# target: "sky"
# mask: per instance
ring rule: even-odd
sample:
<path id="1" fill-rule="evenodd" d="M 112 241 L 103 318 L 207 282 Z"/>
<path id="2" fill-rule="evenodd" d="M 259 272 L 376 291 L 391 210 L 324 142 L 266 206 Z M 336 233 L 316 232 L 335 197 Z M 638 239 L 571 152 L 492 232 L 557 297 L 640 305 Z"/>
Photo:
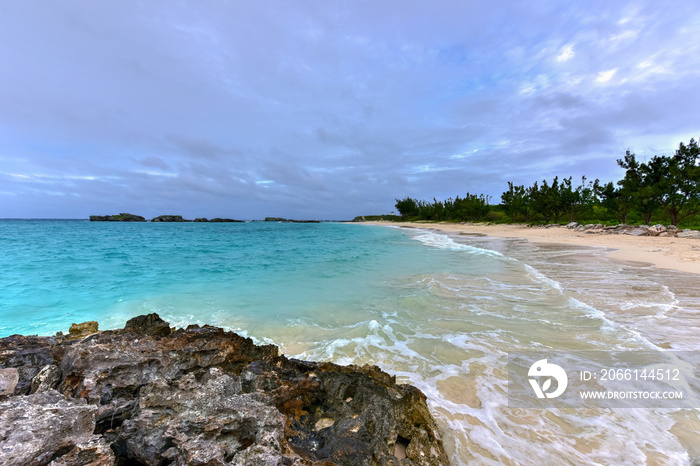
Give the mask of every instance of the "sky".
<path id="1" fill-rule="evenodd" d="M 0 218 L 73 218 L 129 212 L 150 218 L 161 214 L 256 219 L 272 216 L 305 219 L 351 219 L 358 215 L 391 213 L 397 198 L 444 199 L 469 192 L 489 195 L 497 205 L 508 181 L 526 185 L 556 176 L 616 181 L 624 175 L 615 162 L 629 149 L 643 159 L 674 152 L 680 142 L 700 138 L 700 9 L 694 1 L 587 1 L 363 0 L 51 1 L 24 0 L 0 2 Z"/>

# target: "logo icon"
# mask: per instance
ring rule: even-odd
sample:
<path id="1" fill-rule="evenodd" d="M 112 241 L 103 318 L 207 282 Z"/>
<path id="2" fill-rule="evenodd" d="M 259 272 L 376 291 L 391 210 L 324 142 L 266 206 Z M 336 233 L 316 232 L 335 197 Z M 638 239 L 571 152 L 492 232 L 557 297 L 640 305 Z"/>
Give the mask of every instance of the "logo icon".
<path id="1" fill-rule="evenodd" d="M 559 396 L 566 390 L 568 382 L 568 378 L 565 371 L 558 365 L 547 362 L 547 358 L 535 362 L 530 368 L 528 372 L 529 382 L 538 398 L 555 398 Z M 552 392 L 548 392 L 552 384 L 552 379 L 556 380 L 556 389 Z M 541 386 L 538 381 L 538 378 L 545 378 Z"/>

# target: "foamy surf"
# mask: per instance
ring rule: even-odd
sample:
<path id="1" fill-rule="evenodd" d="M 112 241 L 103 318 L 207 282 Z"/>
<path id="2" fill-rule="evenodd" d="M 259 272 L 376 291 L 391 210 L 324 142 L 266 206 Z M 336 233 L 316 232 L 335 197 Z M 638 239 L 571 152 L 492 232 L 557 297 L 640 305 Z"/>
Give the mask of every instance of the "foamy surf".
<path id="1" fill-rule="evenodd" d="M 488 255 L 498 257 L 502 257 L 503 255 L 496 251 L 463 244 L 455 242 L 453 239 L 446 235 L 427 231 L 415 235 L 415 239 L 429 246 L 444 249 L 457 250 L 471 253 Z"/>
<path id="2" fill-rule="evenodd" d="M 597 260 L 600 250 L 548 248 L 510 240 L 470 237 L 449 237 L 435 232 L 351 225 L 291 225 L 287 224 L 171 225 L 166 229 L 153 225 L 98 225 L 54 223 L 59 260 L 41 246 L 45 233 L 40 224 L 14 225 L 0 235 L 3 304 L 1 320 L 4 333 L 50 334 L 67 329 L 73 321 L 99 320 L 102 328 L 121 327 L 129 317 L 155 311 L 177 326 L 212 324 L 236 331 L 258 343 L 275 343 L 288 356 L 350 364 L 376 364 L 400 379 L 418 386 L 426 395 L 454 464 L 688 464 L 700 455 L 700 424 L 695 410 L 537 410 L 508 408 L 507 354 L 517 350 L 576 351 L 611 349 L 699 349 L 700 303 L 696 282 L 682 275 Z M 98 271 L 78 268 L 82 264 L 100 264 Z M 35 271 L 44 270 L 48 274 L 40 278 Z"/>

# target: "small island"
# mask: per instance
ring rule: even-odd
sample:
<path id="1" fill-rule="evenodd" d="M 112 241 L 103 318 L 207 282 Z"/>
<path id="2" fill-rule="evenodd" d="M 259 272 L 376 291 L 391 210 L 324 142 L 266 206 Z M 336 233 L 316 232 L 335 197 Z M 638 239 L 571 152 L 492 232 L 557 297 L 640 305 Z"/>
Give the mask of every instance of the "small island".
<path id="1" fill-rule="evenodd" d="M 160 215 L 154 218 L 149 222 L 164 223 L 179 223 L 183 222 L 204 223 L 243 223 L 246 221 L 227 218 L 217 218 L 208 219 L 203 217 L 199 217 L 192 220 L 185 219 L 180 215 Z M 121 213 L 117 215 L 91 215 L 89 218 L 90 221 L 111 222 L 147 222 L 148 220 L 141 216 L 128 213 Z M 320 223 L 320 220 L 299 220 L 276 217 L 267 217 L 263 221 L 268 222 L 295 223 Z"/>
<path id="2" fill-rule="evenodd" d="M 320 223 L 320 220 L 301 220 L 289 219 L 277 217 L 267 217 L 263 220 L 266 222 L 270 222 L 291 223 Z"/>
<path id="3" fill-rule="evenodd" d="M 102 216 L 98 215 L 92 215 L 89 217 L 90 221 L 116 222 L 145 222 L 147 221 L 144 217 L 128 213 L 121 213 L 117 215 L 106 215 Z"/>
<path id="4" fill-rule="evenodd" d="M 160 215 L 152 219 L 151 222 L 162 223 L 177 223 L 181 222 L 210 223 L 242 223 L 245 221 L 226 218 L 214 218 L 210 220 L 206 218 L 197 218 L 194 220 L 188 220 L 179 215 Z M 128 213 L 121 213 L 117 215 L 106 215 L 102 216 L 98 215 L 91 215 L 89 218 L 90 221 L 113 222 L 148 222 L 145 218 L 141 216 Z"/>

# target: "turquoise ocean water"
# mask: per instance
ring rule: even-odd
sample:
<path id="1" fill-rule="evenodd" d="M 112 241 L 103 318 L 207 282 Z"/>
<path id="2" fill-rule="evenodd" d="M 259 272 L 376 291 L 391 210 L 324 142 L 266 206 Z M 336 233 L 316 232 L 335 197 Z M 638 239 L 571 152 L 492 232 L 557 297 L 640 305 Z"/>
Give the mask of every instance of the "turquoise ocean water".
<path id="1" fill-rule="evenodd" d="M 0 337 L 16 333 L 47 335 L 67 331 L 71 323 L 97 319 L 101 329 L 120 328 L 134 315 L 156 312 L 177 327 L 195 323 L 222 326 L 263 342 L 277 344 L 285 354 L 300 358 L 358 364 L 373 363 L 422 389 L 444 434 L 445 445 L 455 464 L 663 464 L 688 464 L 700 455 L 700 423 L 696 410 L 536 410 L 507 408 L 507 352 L 537 349 L 566 350 L 699 350 L 700 298 L 697 276 L 610 261 L 600 249 L 537 246 L 519 240 L 471 236 L 447 236 L 436 231 L 338 223 L 290 224 L 263 222 L 211 224 L 112 223 L 50 220 L 1 220 L 0 225 Z"/>
<path id="2" fill-rule="evenodd" d="M 426 249 L 396 230 L 381 228 L 363 228 L 339 223 L 299 224 L 265 222 L 194 224 L 113 223 L 51 220 L 0 220 L 0 337 L 14 333 L 48 335 L 67 330 L 72 322 L 98 320 L 103 328 L 121 327 L 127 318 L 147 312 L 158 312 L 174 324 L 205 323 L 230 326 L 237 322 L 264 327 L 266 322 L 295 322 L 300 319 L 313 318 L 341 322 L 352 320 L 359 310 L 397 293 L 391 282 L 398 276 L 447 271 L 449 255 L 446 251 Z M 465 274 L 474 267 L 465 262 L 460 268 Z"/>

